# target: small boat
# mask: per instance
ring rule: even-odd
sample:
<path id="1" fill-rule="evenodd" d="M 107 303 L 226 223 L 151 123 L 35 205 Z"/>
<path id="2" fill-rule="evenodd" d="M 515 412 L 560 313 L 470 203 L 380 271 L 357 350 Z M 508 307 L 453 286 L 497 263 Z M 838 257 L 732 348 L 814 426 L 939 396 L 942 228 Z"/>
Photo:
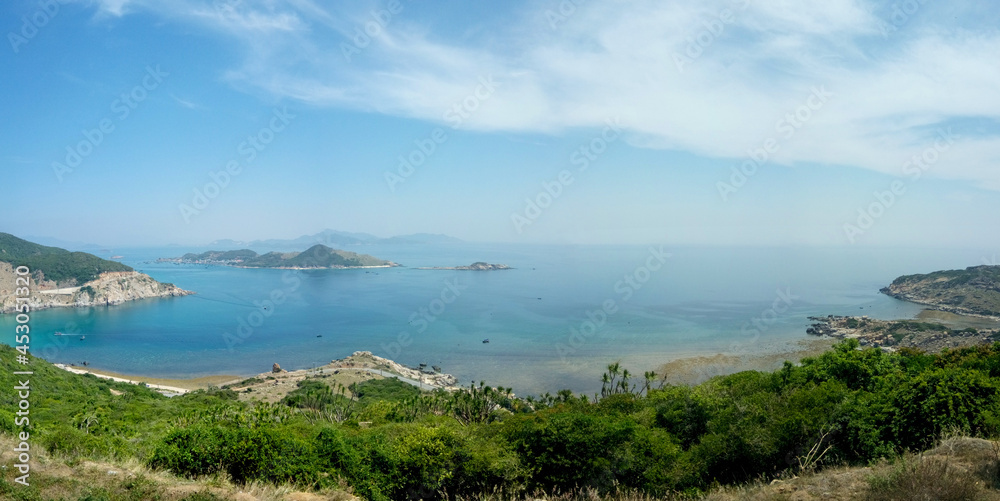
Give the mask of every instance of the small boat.
<path id="1" fill-rule="evenodd" d="M 85 338 L 85 336 L 83 335 L 81 335 L 80 340 L 84 340 Z"/>
<path id="2" fill-rule="evenodd" d="M 489 338 L 487 338 L 482 341 L 483 344 L 487 344 L 491 342 L 490 341 Z"/>

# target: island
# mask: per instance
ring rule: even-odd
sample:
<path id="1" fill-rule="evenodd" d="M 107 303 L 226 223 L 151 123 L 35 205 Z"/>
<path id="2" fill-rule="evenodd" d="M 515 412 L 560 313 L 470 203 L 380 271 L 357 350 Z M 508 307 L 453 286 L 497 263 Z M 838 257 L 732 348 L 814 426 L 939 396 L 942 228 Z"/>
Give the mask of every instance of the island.
<path id="1" fill-rule="evenodd" d="M 334 249 L 321 244 L 317 244 L 302 252 L 289 252 L 285 253 L 273 251 L 261 254 L 249 249 L 226 251 L 209 251 L 197 254 L 189 253 L 177 258 L 161 258 L 157 262 L 171 262 L 181 264 L 203 264 L 247 268 L 296 269 L 338 269 L 395 267 L 400 265 L 391 261 L 383 260 L 369 255 Z"/>
<path id="2" fill-rule="evenodd" d="M 85 307 L 118 305 L 129 301 L 159 297 L 173 297 L 194 294 L 169 283 L 162 283 L 121 263 L 106 260 L 85 252 L 71 252 L 64 249 L 39 245 L 6 233 L 0 233 L 0 313 L 14 313 L 19 306 L 18 297 L 29 297 L 27 304 L 33 310 L 60 307 Z M 17 293 L 23 286 L 25 278 L 16 272 L 21 265 L 31 270 L 27 296 Z"/>
<path id="3" fill-rule="evenodd" d="M 908 275 L 897 278 L 888 287 L 882 288 L 880 292 L 899 299 L 929 306 L 935 309 L 962 315 L 970 315 L 1000 320 L 1000 265 L 980 265 L 958 270 L 939 271 L 927 274 Z"/>
<path id="4" fill-rule="evenodd" d="M 507 270 L 514 269 L 504 264 L 491 264 L 484 262 L 476 262 L 466 266 L 444 267 L 421 267 L 416 269 L 431 270 L 461 270 L 484 271 Z"/>

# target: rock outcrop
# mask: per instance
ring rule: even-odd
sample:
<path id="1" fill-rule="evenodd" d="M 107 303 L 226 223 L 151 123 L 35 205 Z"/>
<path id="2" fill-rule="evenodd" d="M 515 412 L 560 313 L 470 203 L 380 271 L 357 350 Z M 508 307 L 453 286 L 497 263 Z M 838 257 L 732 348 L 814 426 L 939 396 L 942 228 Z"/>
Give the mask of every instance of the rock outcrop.
<path id="1" fill-rule="evenodd" d="M 179 288 L 172 284 L 158 282 L 149 276 L 135 271 L 128 272 L 104 272 L 96 279 L 77 287 L 57 288 L 55 283 L 49 282 L 36 283 L 32 280 L 30 286 L 30 309 L 35 310 L 58 307 L 84 307 L 117 305 L 130 301 L 149 298 L 182 296 L 194 293 Z M 8 263 L 0 262 L 0 313 L 13 313 L 17 304 L 15 292 L 18 286 L 13 267 Z"/>
<path id="2" fill-rule="evenodd" d="M 880 320 L 868 317 L 840 316 L 830 315 L 826 317 L 808 317 L 814 323 L 806 330 L 807 334 L 818 336 L 827 336 L 840 339 L 857 339 L 862 346 L 871 346 L 891 350 L 902 348 L 914 348 L 929 352 L 938 352 L 946 348 L 954 348 L 992 343 L 1000 340 L 1000 328 L 977 328 L 954 329 L 938 323 L 909 320 Z"/>
<path id="3" fill-rule="evenodd" d="M 392 373 L 439 388 L 454 389 L 458 381 L 453 375 L 411 368 L 385 358 L 377 356 L 368 351 L 357 351 L 347 358 L 331 361 L 330 368 L 373 369 Z"/>

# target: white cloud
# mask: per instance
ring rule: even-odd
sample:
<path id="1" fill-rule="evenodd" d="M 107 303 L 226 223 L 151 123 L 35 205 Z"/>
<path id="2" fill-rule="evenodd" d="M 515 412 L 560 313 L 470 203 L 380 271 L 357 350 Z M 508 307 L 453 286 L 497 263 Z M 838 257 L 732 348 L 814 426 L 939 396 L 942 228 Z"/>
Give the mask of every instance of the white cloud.
<path id="1" fill-rule="evenodd" d="M 201 24 L 232 37 L 246 46 L 245 59 L 225 73 L 233 82 L 320 107 L 345 107 L 441 122 L 445 110 L 473 92 L 480 78 L 492 76 L 501 86 L 461 127 L 490 131 L 555 131 L 576 127 L 597 127 L 610 117 L 620 117 L 634 145 L 685 150 L 716 157 L 739 159 L 769 137 L 781 137 L 774 126 L 782 117 L 803 105 L 816 85 L 835 93 L 792 138 L 783 141 L 775 160 L 785 163 L 818 163 L 855 166 L 896 174 L 905 159 L 931 145 L 935 126 L 966 117 L 1000 118 L 1000 68 L 995 64 L 1000 42 L 996 29 L 962 30 L 948 22 L 958 18 L 955 3 L 940 7 L 950 15 L 938 16 L 932 3 L 904 19 L 878 6 L 859 0 L 749 2 L 745 0 L 709 2 L 697 1 L 586 2 L 552 28 L 551 3 L 522 14 L 522 24 L 515 27 L 479 19 L 489 36 L 453 41 L 416 23 L 418 4 L 408 3 L 348 58 L 343 54 L 353 34 L 373 24 L 370 8 L 338 12 L 309 0 L 234 1 L 231 9 L 215 9 L 186 0 L 168 4 L 146 3 L 145 8 Z M 1000 136 L 992 129 L 992 136 L 962 139 L 928 174 L 937 177 L 968 180 L 1000 190 Z M 128 1 L 102 0 L 102 9 L 120 15 Z"/>

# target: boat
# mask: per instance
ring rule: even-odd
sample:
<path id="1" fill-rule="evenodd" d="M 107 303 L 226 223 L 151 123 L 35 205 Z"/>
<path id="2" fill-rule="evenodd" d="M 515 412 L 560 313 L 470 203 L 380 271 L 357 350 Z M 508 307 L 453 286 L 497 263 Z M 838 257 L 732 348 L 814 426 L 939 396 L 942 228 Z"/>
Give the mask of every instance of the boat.
<path id="1" fill-rule="evenodd" d="M 483 344 L 487 344 L 491 342 L 490 341 L 489 338 L 487 338 L 482 341 Z"/>
<path id="2" fill-rule="evenodd" d="M 85 338 L 85 336 L 83 335 L 81 335 L 80 340 L 84 340 Z"/>

